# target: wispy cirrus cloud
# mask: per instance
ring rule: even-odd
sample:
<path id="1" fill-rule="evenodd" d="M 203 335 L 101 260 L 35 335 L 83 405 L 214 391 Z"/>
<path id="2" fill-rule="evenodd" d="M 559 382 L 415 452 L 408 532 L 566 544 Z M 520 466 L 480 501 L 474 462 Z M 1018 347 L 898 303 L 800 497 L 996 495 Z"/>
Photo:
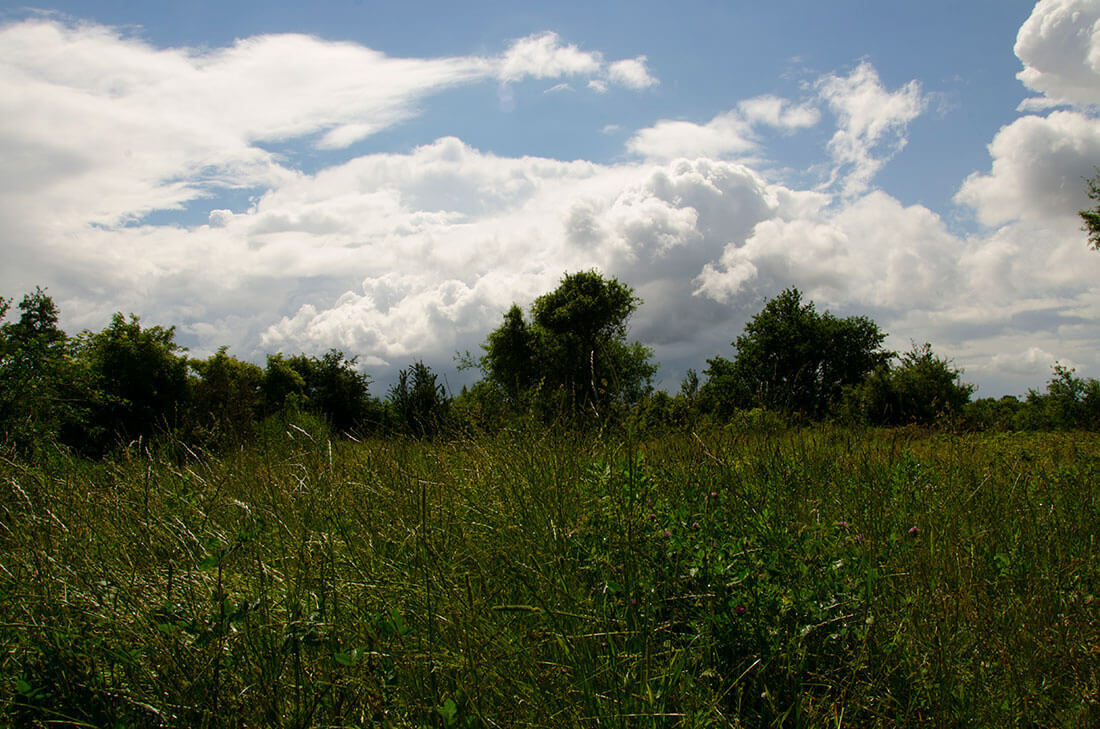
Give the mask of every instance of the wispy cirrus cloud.
<path id="1" fill-rule="evenodd" d="M 603 54 L 597 51 L 585 51 L 573 44 L 566 44 L 555 32 L 541 32 L 515 41 L 497 62 L 497 74 L 501 81 L 508 83 L 520 81 L 526 78 L 551 79 L 566 77 L 581 77 L 589 79 L 589 86 L 600 92 L 606 91 L 609 85 L 617 85 L 633 90 L 642 90 L 657 84 L 658 80 L 650 74 L 645 56 L 611 62 L 605 60 Z"/>
<path id="2" fill-rule="evenodd" d="M 820 98 L 838 118 L 837 129 L 829 143 L 829 150 L 835 163 L 832 181 L 842 180 L 844 192 L 850 195 L 866 192 L 871 180 L 883 165 L 907 143 L 905 133 L 908 123 L 921 114 L 927 104 L 918 82 L 912 80 L 897 91 L 888 91 L 883 85 L 874 67 L 864 60 L 846 76 L 830 74 L 818 79 L 816 86 Z"/>
<path id="3" fill-rule="evenodd" d="M 661 120 L 651 127 L 637 131 L 627 144 L 629 150 L 648 159 L 669 160 L 679 157 L 700 157 L 733 158 L 756 151 L 760 146 L 758 128 L 771 127 L 789 132 L 815 125 L 821 119 L 818 110 L 808 103 L 796 104 L 776 96 L 767 95 L 749 99 L 739 103 L 736 109 L 719 114 L 704 124 L 680 120 Z"/>

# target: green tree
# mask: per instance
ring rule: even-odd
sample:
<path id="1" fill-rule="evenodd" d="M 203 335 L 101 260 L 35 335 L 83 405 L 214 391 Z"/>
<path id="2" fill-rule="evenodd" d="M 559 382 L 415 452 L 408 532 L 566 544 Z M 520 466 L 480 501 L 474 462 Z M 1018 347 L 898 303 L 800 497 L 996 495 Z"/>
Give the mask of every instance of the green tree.
<path id="1" fill-rule="evenodd" d="M 824 415 L 839 399 L 845 386 L 859 384 L 869 373 L 889 360 L 891 353 L 880 348 L 886 335 L 867 317 L 838 318 L 827 312 L 819 315 L 812 302 L 804 303 L 798 288 L 789 288 L 772 300 L 746 325 L 745 331 L 733 344 L 737 354 L 732 361 L 719 357 L 708 360 L 707 379 L 699 394 L 706 408 L 727 416 L 733 409 L 759 407 L 816 417 Z"/>
<path id="2" fill-rule="evenodd" d="M 1047 385 L 1046 392 L 1030 390 L 1026 402 L 1028 411 L 1027 424 L 1032 428 L 1068 430 L 1075 429 L 1100 430 L 1100 382 L 1093 378 L 1080 378 L 1074 375 L 1075 370 L 1057 362 L 1053 367 L 1053 374 Z"/>
<path id="3" fill-rule="evenodd" d="M 205 360 L 192 360 L 189 364 L 199 377 L 192 388 L 190 421 L 195 428 L 209 429 L 217 437 L 240 441 L 251 434 L 261 406 L 260 388 L 264 375 L 263 370 L 255 364 L 242 361 L 227 354 L 227 347 L 223 346 L 213 355 Z"/>
<path id="4" fill-rule="evenodd" d="M 444 388 L 430 368 L 420 360 L 408 368 L 400 371 L 397 382 L 391 387 L 388 398 L 397 427 L 407 433 L 419 437 L 431 436 L 440 430 L 449 421 L 451 402 Z"/>
<path id="5" fill-rule="evenodd" d="M 347 357 L 340 350 L 332 349 L 320 358 L 303 354 L 285 358 L 282 354 L 269 355 L 260 388 L 266 410 L 270 412 L 303 409 L 326 419 L 332 427 L 341 432 L 375 426 L 382 418 L 381 404 L 369 393 L 370 377 L 356 369 L 357 357 Z"/>
<path id="6" fill-rule="evenodd" d="M 483 365 L 491 380 L 514 402 L 518 402 L 522 395 L 530 389 L 537 379 L 537 371 L 535 355 L 534 336 L 523 317 L 523 313 L 518 305 L 513 305 L 505 315 L 503 324 L 490 334 L 484 347 Z"/>
<path id="7" fill-rule="evenodd" d="M 68 434 L 82 426 L 87 379 L 71 357 L 71 341 L 58 325 L 58 308 L 42 288 L 25 295 L 18 307 L 21 313 L 18 321 L 0 324 L 0 439 L 26 450 Z M 0 322 L 4 319 L 10 307 L 10 301 L 0 297 Z"/>
<path id="8" fill-rule="evenodd" d="M 849 390 L 846 400 L 849 411 L 874 424 L 884 425 L 929 424 L 944 416 L 960 415 L 969 402 L 975 386 L 962 382 L 960 371 L 947 360 L 936 356 L 929 343 L 917 345 L 901 356 L 897 367 L 885 365 L 878 368 L 860 384 Z"/>
<path id="9" fill-rule="evenodd" d="M 1087 232 L 1090 245 L 1094 250 L 1100 250 L 1100 171 L 1096 176 L 1086 181 L 1088 197 L 1098 203 L 1096 208 L 1080 211 L 1079 214 L 1084 223 L 1083 229 Z"/>
<path id="10" fill-rule="evenodd" d="M 90 372 L 97 394 L 92 410 L 100 447 L 109 445 L 112 440 L 148 436 L 160 430 L 176 428 L 189 395 L 188 361 L 182 354 L 184 349 L 175 342 L 175 328 L 156 326 L 143 328 L 138 317 L 132 314 L 129 319 L 117 312 L 108 327 L 97 333 L 84 332 L 78 340 L 77 354 Z"/>
<path id="11" fill-rule="evenodd" d="M 639 343 L 627 341 L 627 322 L 640 303 L 631 288 L 613 278 L 607 279 L 594 270 L 565 275 L 557 289 L 537 298 L 531 308 L 531 322 L 526 322 L 519 307 L 512 306 L 500 327 L 489 335 L 479 364 L 487 379 L 504 390 L 514 400 L 526 400 L 545 413 L 559 412 L 573 416 L 586 414 L 604 417 L 617 406 L 630 406 L 649 392 L 656 366 L 650 362 L 651 351 Z"/>

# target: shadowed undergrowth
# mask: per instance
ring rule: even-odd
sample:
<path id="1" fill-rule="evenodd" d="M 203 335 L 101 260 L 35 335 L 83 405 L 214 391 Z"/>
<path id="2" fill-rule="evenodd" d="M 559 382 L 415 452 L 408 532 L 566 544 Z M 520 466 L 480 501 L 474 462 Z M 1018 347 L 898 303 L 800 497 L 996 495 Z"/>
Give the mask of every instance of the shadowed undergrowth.
<path id="1" fill-rule="evenodd" d="M 527 726 L 1091 726 L 1100 721 L 1100 621 L 1097 610 L 1100 438 L 1089 435 L 953 436 L 819 427 L 767 436 L 727 430 L 638 441 L 530 431 L 452 442 L 331 442 L 320 427 L 268 431 L 256 446 L 229 455 L 177 458 L 137 446 L 111 462 L 87 462 L 56 453 L 36 463 L 0 461 L 0 718 L 17 725 L 134 727 Z"/>

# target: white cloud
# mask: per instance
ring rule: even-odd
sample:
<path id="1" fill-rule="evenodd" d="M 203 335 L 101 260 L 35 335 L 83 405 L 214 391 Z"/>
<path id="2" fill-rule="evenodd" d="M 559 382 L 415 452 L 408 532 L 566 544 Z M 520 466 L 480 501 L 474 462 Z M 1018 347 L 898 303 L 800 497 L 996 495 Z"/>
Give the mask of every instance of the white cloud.
<path id="1" fill-rule="evenodd" d="M 159 50 L 100 26 L 69 27 L 55 22 L 29 21 L 0 28 L 0 149 L 8 162 L 5 177 L 14 184 L 0 189 L 5 208 L 50 220 L 50 225 L 63 230 L 90 223 L 110 225 L 138 218 L 154 210 L 175 208 L 221 187 L 272 186 L 294 175 L 256 143 L 325 131 L 320 147 L 342 146 L 411 115 L 413 101 L 427 93 L 485 76 L 486 62 L 477 58 L 428 60 L 391 59 L 359 46 L 323 42 L 306 36 L 264 36 L 240 41 L 230 48 L 202 52 L 179 49 Z"/>
<path id="2" fill-rule="evenodd" d="M 872 176 L 905 142 L 906 126 L 926 104 L 916 82 L 888 91 L 868 62 L 845 75 L 826 75 L 802 101 L 767 95 L 736 102 L 706 123 L 666 120 L 633 134 L 626 147 L 640 157 L 608 164 L 487 154 L 451 137 L 402 153 L 357 156 L 306 174 L 258 143 L 305 139 L 324 149 L 340 149 L 409 117 L 426 95 L 476 81 L 499 83 L 501 108 L 514 107 L 513 84 L 529 77 L 600 87 L 652 85 L 643 58 L 611 63 L 547 33 L 523 39 L 498 58 L 394 59 L 353 44 L 333 44 L 305 36 L 264 36 L 214 50 L 158 49 L 109 29 L 37 21 L 0 28 L 0 224 L 7 234 L 0 283 L 10 291 L 44 282 L 76 326 L 102 326 L 112 311 L 137 311 L 150 323 L 176 324 L 198 355 L 227 343 L 244 356 L 342 347 L 374 368 L 403 367 L 416 357 L 446 368 L 455 350 L 475 350 L 513 300 L 523 305 L 554 286 L 563 272 L 596 267 L 633 285 L 646 302 L 635 318 L 634 334 L 657 348 L 657 360 L 700 368 L 706 358 L 722 353 L 765 298 L 793 284 L 838 313 L 866 313 L 903 340 L 927 341 L 968 369 L 1016 388 L 1052 357 L 1100 368 L 1093 344 L 1100 335 L 1100 257 L 1087 249 L 1074 212 L 1082 205 L 1080 176 L 1100 152 L 1096 121 L 1081 110 L 1020 119 L 993 139 L 991 171 L 969 177 L 957 197 L 994 229 L 960 239 L 930 210 L 868 189 Z M 842 185 L 807 191 L 778 183 L 753 169 L 742 156 L 761 151 L 770 133 L 793 133 L 823 122 L 820 106 L 839 127 L 828 148 Z M 205 225 L 136 224 L 149 211 L 169 209 L 233 185 L 256 194 L 246 205 L 212 200 Z"/>
<path id="3" fill-rule="evenodd" d="M 645 55 L 607 63 L 601 53 L 583 51 L 575 45 L 565 45 L 557 34 L 552 32 L 543 32 L 515 41 L 499 60 L 498 77 L 505 83 L 518 82 L 528 77 L 543 79 L 579 76 L 588 77 L 587 87 L 599 93 L 606 93 L 611 85 L 621 86 L 631 90 L 640 91 L 660 83 L 647 68 Z M 552 87 L 551 91 L 562 90 L 570 87 L 563 83 Z"/>
<path id="4" fill-rule="evenodd" d="M 653 126 L 639 131 L 627 142 L 628 150 L 652 159 L 665 160 L 681 157 L 723 157 L 745 153 L 756 149 L 756 144 L 752 137 L 751 126 L 735 113 L 731 112 L 717 116 L 706 124 L 702 125 L 691 122 L 663 120 Z"/>
<path id="5" fill-rule="evenodd" d="M 610 82 L 635 90 L 641 90 L 657 84 L 658 80 L 649 73 L 646 64 L 646 56 L 639 56 L 633 59 L 625 59 L 610 64 L 608 71 L 608 78 Z"/>
<path id="6" fill-rule="evenodd" d="M 1033 99 L 1024 103 L 1026 108 L 1040 108 L 1047 105 L 1100 105 L 1100 3 L 1095 0 L 1040 0 L 1018 34 L 1015 51 L 1025 68 L 1017 76 L 1027 87 L 1043 95 L 1042 99 Z"/>
<path id="7" fill-rule="evenodd" d="M 829 149 L 837 166 L 834 172 L 834 180 L 842 177 L 845 194 L 858 194 L 867 190 L 871 179 L 884 164 L 906 145 L 906 126 L 923 111 L 927 104 L 918 82 L 912 80 L 894 93 L 886 90 L 873 66 L 864 60 L 847 76 L 827 75 L 817 82 L 818 95 L 832 110 L 838 119 L 838 129 L 829 143 Z"/>
<path id="8" fill-rule="evenodd" d="M 560 37 L 554 32 L 544 32 L 515 41 L 502 57 L 498 74 L 504 82 L 515 82 L 529 76 L 537 78 L 557 78 L 570 75 L 592 75 L 598 73 L 604 65 L 602 53 L 581 51 L 576 45 L 563 45 Z"/>
<path id="9" fill-rule="evenodd" d="M 661 120 L 651 127 L 639 130 L 627 143 L 628 150 L 653 160 L 670 160 L 679 157 L 706 157 L 723 158 L 734 157 L 755 151 L 759 148 L 758 135 L 754 127 L 767 126 L 789 132 L 815 125 L 820 117 L 818 110 L 810 104 L 796 104 L 776 96 L 766 95 L 739 102 L 737 109 L 719 114 L 705 124 L 679 120 Z"/>
<path id="10" fill-rule="evenodd" d="M 787 131 L 792 131 L 816 125 L 821 117 L 818 109 L 808 104 L 794 105 L 788 100 L 772 95 L 764 95 L 745 100 L 738 105 L 738 109 L 749 124 L 764 124 Z"/>
<path id="11" fill-rule="evenodd" d="M 1004 352 L 993 355 L 991 362 L 993 368 L 1016 375 L 1035 377 L 1049 374 L 1056 360 L 1054 355 L 1039 347 L 1032 346 L 1023 351 Z"/>
<path id="12" fill-rule="evenodd" d="M 392 58 L 363 46 L 292 34 L 260 36 L 240 40 L 230 47 L 202 50 L 181 48 L 158 49 L 110 28 L 93 25 L 72 26 L 50 20 L 31 20 L 0 27 L 0 146 L 21 203 L 45 211 L 62 227 L 90 223 L 113 225 L 161 209 L 173 209 L 223 187 L 267 187 L 293 176 L 280 160 L 257 144 L 316 136 L 316 147 L 332 150 L 345 147 L 413 116 L 419 99 L 444 89 L 496 77 L 513 80 L 526 76 L 545 78 L 576 74 L 604 75 L 607 67 L 600 54 L 583 52 L 549 32 L 517 41 L 503 57 L 492 59 L 473 56 L 431 59 Z"/>
<path id="13" fill-rule="evenodd" d="M 718 264 L 707 264 L 698 280 L 699 292 L 720 300 L 729 300 L 747 286 L 766 295 L 794 282 L 822 302 L 846 305 L 856 302 L 881 309 L 937 308 L 959 284 L 956 268 L 962 242 L 947 233 L 940 218 L 923 206 L 904 207 L 882 192 L 872 192 L 831 213 L 819 208 L 804 207 L 796 217 L 777 217 L 760 222 L 745 241 L 728 244 Z"/>
<path id="14" fill-rule="evenodd" d="M 1030 115 L 1021 118 L 1002 128 L 996 135 L 989 148 L 992 159 L 992 168 L 989 174 L 974 173 L 967 178 L 956 196 L 956 201 L 973 207 L 981 221 L 987 225 L 999 225 L 1015 220 L 1038 220 L 1056 217 L 1071 217 L 1089 205 L 1084 179 L 1095 174 L 1094 166 L 1100 159 L 1100 120 L 1075 111 L 1056 111 L 1045 117 Z"/>
<path id="15" fill-rule="evenodd" d="M 208 218 L 209 224 L 212 227 L 222 228 L 227 226 L 231 223 L 233 216 L 233 211 L 226 209 L 218 209 L 210 211 Z"/>
<path id="16" fill-rule="evenodd" d="M 267 207 L 284 211 L 318 203 L 330 207 L 334 191 L 343 190 L 366 202 L 369 191 L 390 190 L 389 201 L 370 211 L 347 209 L 342 219 L 362 221 L 352 233 L 332 233 L 303 259 L 316 266 L 319 252 L 329 273 L 358 271 L 362 285 L 310 300 L 263 332 L 265 349 L 296 346 L 322 349 L 333 341 L 355 351 L 369 351 L 393 364 L 414 353 L 444 358 L 456 349 L 475 348 L 513 300 L 529 304 L 535 294 L 552 288 L 563 271 L 595 267 L 622 277 L 650 295 L 648 313 L 639 314 L 639 326 L 658 340 L 671 334 L 660 322 L 676 319 L 673 338 L 688 337 L 713 319 L 715 304 L 691 296 L 690 286 L 668 287 L 661 282 L 683 281 L 719 252 L 730 235 L 745 236 L 755 222 L 773 214 L 775 195 L 754 172 L 735 164 L 708 162 L 612 167 L 530 158 L 506 159 L 480 153 L 454 140 L 443 140 L 410 154 L 362 157 L 264 199 L 251 216 L 263 221 Z M 250 238 L 247 248 L 261 250 L 279 242 L 266 233 Z M 322 275 L 322 270 L 307 271 L 282 261 L 288 275 Z M 411 211 L 441 207 L 433 219 Z M 461 193 L 461 197 L 439 198 L 440 187 Z M 701 309 L 710 312 L 706 318 L 688 314 Z"/>

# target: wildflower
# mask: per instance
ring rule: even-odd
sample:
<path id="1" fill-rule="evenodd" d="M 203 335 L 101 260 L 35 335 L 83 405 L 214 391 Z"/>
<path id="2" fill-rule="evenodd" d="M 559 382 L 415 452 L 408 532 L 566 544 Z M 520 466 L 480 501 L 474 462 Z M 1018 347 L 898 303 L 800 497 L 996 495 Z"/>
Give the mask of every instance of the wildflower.
<path id="1" fill-rule="evenodd" d="M 915 538 L 920 534 L 921 530 L 916 526 L 912 526 L 908 531 L 908 536 Z"/>
<path id="2" fill-rule="evenodd" d="M 670 531 L 666 529 L 664 532 L 665 537 L 671 537 L 671 533 Z"/>
<path id="3" fill-rule="evenodd" d="M 736 613 L 740 616 L 745 614 L 747 610 L 744 605 L 738 605 L 735 609 Z"/>
<path id="4" fill-rule="evenodd" d="M 698 529 L 699 527 L 699 523 L 697 522 L 693 522 L 692 527 L 694 529 Z"/>

